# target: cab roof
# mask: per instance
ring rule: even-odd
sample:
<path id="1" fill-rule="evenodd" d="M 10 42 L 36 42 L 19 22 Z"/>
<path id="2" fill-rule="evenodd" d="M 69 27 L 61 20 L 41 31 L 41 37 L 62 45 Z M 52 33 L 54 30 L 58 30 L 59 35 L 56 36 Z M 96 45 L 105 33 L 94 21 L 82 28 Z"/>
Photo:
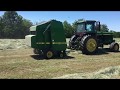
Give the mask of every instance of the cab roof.
<path id="1" fill-rule="evenodd" d="M 81 23 L 88 22 L 97 22 L 94 20 L 80 20 L 82 21 L 78 21 L 77 23 Z"/>

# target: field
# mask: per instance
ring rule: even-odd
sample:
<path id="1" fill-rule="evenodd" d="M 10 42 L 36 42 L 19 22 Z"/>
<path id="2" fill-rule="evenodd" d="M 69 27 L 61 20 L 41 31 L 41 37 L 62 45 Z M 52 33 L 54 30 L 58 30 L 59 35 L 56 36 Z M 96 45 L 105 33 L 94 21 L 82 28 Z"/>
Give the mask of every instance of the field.
<path id="1" fill-rule="evenodd" d="M 73 78 L 78 79 L 78 78 L 82 79 L 86 78 L 90 79 L 94 79 L 98 78 L 99 79 L 103 78 L 106 79 L 111 78 L 111 79 L 115 78 L 120 79 L 120 52 L 114 53 L 116 52 L 110 52 L 106 49 L 99 49 L 99 52 L 95 55 L 84 55 L 80 52 L 82 51 L 67 50 L 68 56 L 62 59 L 56 57 L 52 59 L 48 60 L 44 59 L 40 56 L 36 55 L 33 53 L 33 49 L 25 45 L 25 40 L 23 39 L 1 39 L 0 42 L 0 78 L 11 79 L 49 79 L 68 78 L 66 79 Z M 120 39 L 118 38 L 116 40 L 120 45 Z M 68 43 L 68 38 L 67 41 Z M 109 46 L 104 46 L 107 47 Z"/>

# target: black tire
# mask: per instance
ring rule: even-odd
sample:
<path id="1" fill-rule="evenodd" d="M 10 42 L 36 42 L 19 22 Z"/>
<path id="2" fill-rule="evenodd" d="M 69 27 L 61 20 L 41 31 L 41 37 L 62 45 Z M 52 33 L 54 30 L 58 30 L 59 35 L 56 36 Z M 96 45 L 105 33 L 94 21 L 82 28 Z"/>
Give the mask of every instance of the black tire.
<path id="1" fill-rule="evenodd" d="M 53 58 L 54 54 L 55 53 L 51 50 L 45 50 L 43 51 L 44 55 L 44 58 L 49 59 Z"/>
<path id="2" fill-rule="evenodd" d="M 98 44 L 96 38 L 91 36 L 92 35 L 88 35 L 84 36 L 81 40 L 80 44 L 81 50 L 83 54 L 89 54 L 87 55 L 95 54 L 98 48 Z"/>
<path id="3" fill-rule="evenodd" d="M 112 44 L 111 42 L 109 49 L 110 47 L 110 51 L 114 52 L 118 52 L 119 50 L 119 44 L 114 42 Z"/>
<path id="4" fill-rule="evenodd" d="M 64 56 L 65 55 L 61 52 L 59 55 L 60 58 L 63 58 Z"/>
<path id="5" fill-rule="evenodd" d="M 74 50 L 75 48 L 76 50 L 75 44 L 76 46 L 75 40 L 79 37 L 75 35 L 73 35 L 70 39 L 69 44 L 69 48 Z"/>
<path id="6" fill-rule="evenodd" d="M 65 58 L 63 57 L 67 56 L 65 51 L 60 51 L 59 53 L 58 51 L 58 56 L 61 58 Z"/>
<path id="7" fill-rule="evenodd" d="M 39 50 L 34 48 L 33 50 L 34 54 L 39 54 Z"/>

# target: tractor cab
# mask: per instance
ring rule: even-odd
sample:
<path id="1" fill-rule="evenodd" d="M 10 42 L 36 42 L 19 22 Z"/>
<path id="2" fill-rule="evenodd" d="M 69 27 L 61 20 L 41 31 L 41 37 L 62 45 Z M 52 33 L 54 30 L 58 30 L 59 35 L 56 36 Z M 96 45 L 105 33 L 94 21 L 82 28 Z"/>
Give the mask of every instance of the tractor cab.
<path id="1" fill-rule="evenodd" d="M 85 34 L 94 34 L 98 31 L 100 31 L 100 22 L 99 21 L 89 20 L 84 21 L 86 20 L 82 21 L 79 21 L 75 24 L 77 25 L 76 32 L 75 34 L 79 36 L 83 36 Z"/>

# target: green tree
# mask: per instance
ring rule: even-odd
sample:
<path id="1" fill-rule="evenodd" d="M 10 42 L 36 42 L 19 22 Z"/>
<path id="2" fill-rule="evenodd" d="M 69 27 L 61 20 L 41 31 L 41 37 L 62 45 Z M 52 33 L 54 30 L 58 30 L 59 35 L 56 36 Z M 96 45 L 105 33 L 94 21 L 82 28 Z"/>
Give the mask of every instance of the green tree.
<path id="1" fill-rule="evenodd" d="M 114 33 L 116 31 L 112 30 L 110 30 L 108 31 Z"/>
<path id="2" fill-rule="evenodd" d="M 24 38 L 27 33 L 28 35 L 28 31 L 30 30 L 28 30 L 32 24 L 29 20 L 25 19 L 20 15 L 17 15 L 19 14 L 15 11 L 6 11 L 2 17 L 2 19 L 4 27 L 3 28 L 4 38 Z"/>
<path id="3" fill-rule="evenodd" d="M 109 31 L 113 33 L 113 37 L 116 38 L 120 38 L 120 32 L 117 32 L 113 30 L 111 30 Z"/>
<path id="4" fill-rule="evenodd" d="M 4 28 L 2 17 L 0 17 L 0 37 L 1 39 L 4 35 L 3 30 L 3 26 Z"/>
<path id="5" fill-rule="evenodd" d="M 72 24 L 73 30 L 74 32 L 77 28 L 77 24 L 76 26 L 77 22 L 85 20 L 83 19 L 77 19 L 79 20 L 75 20 Z"/>
<path id="6" fill-rule="evenodd" d="M 20 26 L 22 22 L 22 17 L 18 15 L 16 11 L 6 11 L 3 16 L 4 29 L 3 30 L 5 34 L 5 37 L 8 38 L 14 38 L 16 35 L 16 31 L 18 31 Z M 19 34 L 18 32 L 17 34 Z"/>
<path id="7" fill-rule="evenodd" d="M 65 22 L 64 20 L 63 25 L 65 32 L 66 37 L 69 38 L 73 35 L 73 26 L 72 28 L 71 24 L 69 24 L 66 20 Z"/>
<path id="8" fill-rule="evenodd" d="M 21 30 L 23 35 L 22 36 L 21 38 L 24 38 L 26 34 L 27 36 L 30 32 L 29 33 L 29 28 L 33 25 L 31 21 L 26 19 L 23 19 L 22 23 L 22 27 L 21 25 L 22 29 Z"/>
<path id="9" fill-rule="evenodd" d="M 114 38 L 120 38 L 120 32 L 114 32 L 113 34 Z"/>
<path id="10" fill-rule="evenodd" d="M 108 26 L 105 24 L 101 24 L 101 31 L 104 32 L 109 32 Z"/>

